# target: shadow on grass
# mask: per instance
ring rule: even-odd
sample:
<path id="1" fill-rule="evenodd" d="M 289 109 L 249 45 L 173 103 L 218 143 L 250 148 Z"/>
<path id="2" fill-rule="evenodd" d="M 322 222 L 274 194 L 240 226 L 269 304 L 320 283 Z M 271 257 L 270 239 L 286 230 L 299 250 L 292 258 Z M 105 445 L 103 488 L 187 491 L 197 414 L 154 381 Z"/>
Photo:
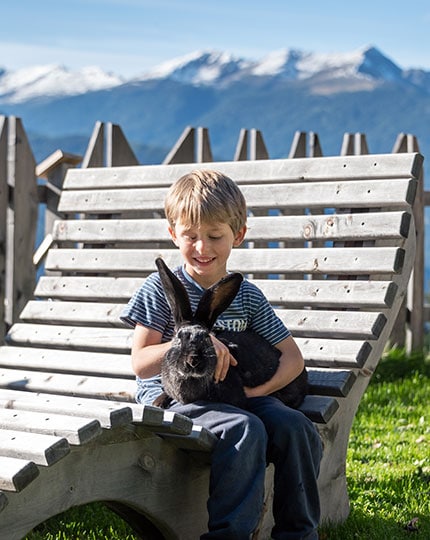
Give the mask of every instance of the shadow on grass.
<path id="1" fill-rule="evenodd" d="M 380 361 L 370 384 L 376 384 L 379 382 L 394 382 L 410 375 L 415 372 L 425 376 L 430 377 L 430 358 L 423 352 L 415 352 L 409 355 L 402 349 L 390 349 Z"/>
<path id="2" fill-rule="evenodd" d="M 430 522 L 428 516 L 412 516 L 410 520 L 405 523 L 398 522 L 393 518 L 388 518 L 377 515 L 370 515 L 363 511 L 355 508 L 344 523 L 336 526 L 322 525 L 319 530 L 320 540 L 406 540 L 410 538 L 412 540 L 428 540 L 430 537 Z"/>

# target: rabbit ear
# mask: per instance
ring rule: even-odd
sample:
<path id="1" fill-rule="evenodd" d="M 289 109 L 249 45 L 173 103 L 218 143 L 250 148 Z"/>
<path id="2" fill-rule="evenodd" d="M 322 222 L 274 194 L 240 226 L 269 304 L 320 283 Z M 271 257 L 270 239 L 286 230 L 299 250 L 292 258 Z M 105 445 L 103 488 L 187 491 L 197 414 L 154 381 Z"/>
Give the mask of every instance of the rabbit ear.
<path id="1" fill-rule="evenodd" d="M 198 305 L 194 318 L 198 322 L 204 325 L 210 330 L 214 324 L 218 316 L 227 309 L 237 294 L 239 290 L 243 277 L 240 273 L 232 273 L 223 278 L 211 287 L 205 291 Z"/>
<path id="2" fill-rule="evenodd" d="M 176 326 L 186 322 L 191 322 L 193 318 L 192 310 L 186 290 L 181 282 L 167 266 L 163 260 L 160 257 L 155 260 L 159 273 L 160 277 L 167 300 L 173 315 Z"/>

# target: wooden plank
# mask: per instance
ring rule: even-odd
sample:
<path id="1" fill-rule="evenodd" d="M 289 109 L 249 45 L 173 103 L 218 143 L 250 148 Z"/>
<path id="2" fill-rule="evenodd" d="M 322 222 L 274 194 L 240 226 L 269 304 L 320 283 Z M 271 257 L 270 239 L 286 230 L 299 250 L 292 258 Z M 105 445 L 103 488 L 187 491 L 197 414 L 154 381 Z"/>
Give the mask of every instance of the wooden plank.
<path id="1" fill-rule="evenodd" d="M 368 342 L 359 340 L 314 339 L 299 337 L 295 339 L 300 350 L 305 360 L 306 365 L 310 367 L 349 368 L 359 368 L 363 367 L 370 356 L 372 348 Z"/>
<path id="2" fill-rule="evenodd" d="M 13 344 L 21 345 L 46 346 L 57 348 L 79 349 L 111 352 L 115 350 L 121 353 L 129 353 L 131 346 L 132 330 L 114 329 L 109 329 L 108 333 L 102 328 L 86 328 L 44 325 L 34 325 L 22 323 L 17 323 L 12 328 L 9 334 L 9 341 Z M 371 347 L 365 340 L 344 340 L 320 338 L 316 339 L 298 337 L 296 340 L 309 366 L 326 367 L 362 367 L 370 353 Z M 7 388 L 7 384 L 13 384 L 15 388 L 26 390 L 29 389 L 28 382 L 17 374 L 9 380 L 4 378 L 6 370 L 1 370 L 0 375 L 0 387 Z M 113 392 L 122 395 L 117 382 Z M 73 382 L 79 390 L 79 383 L 82 379 Z M 133 382 L 122 380 L 122 384 L 129 383 Z M 38 391 L 45 391 L 42 386 Z M 109 399 L 116 399 L 111 395 Z M 81 393 L 76 395 L 85 395 Z"/>
<path id="3" fill-rule="evenodd" d="M 400 179 L 383 180 L 375 182 L 361 181 L 315 182 L 307 184 L 288 184 L 244 185 L 241 189 L 249 208 L 258 209 L 274 208 L 291 209 L 316 208 L 326 207 L 331 208 L 359 208 L 363 207 L 370 208 L 387 207 L 407 208 L 415 197 L 417 183 L 416 179 Z M 75 212 L 103 214 L 148 210 L 162 212 L 164 208 L 164 201 L 168 188 L 137 189 L 133 188 L 128 189 L 63 191 L 58 209 L 62 212 Z"/>
<path id="4" fill-rule="evenodd" d="M 10 189 L 8 211 L 8 240 L 6 244 L 6 260 L 7 264 L 6 279 L 7 300 L 6 305 L 6 320 L 10 325 L 18 319 L 19 315 L 27 300 L 32 296 L 35 280 L 35 270 L 32 259 L 35 242 L 38 207 L 37 181 L 35 175 L 35 161 L 24 129 L 21 120 L 15 117 L 9 117 L 9 126 L 8 182 Z"/>
<path id="5" fill-rule="evenodd" d="M 319 368 L 308 368 L 308 377 L 311 394 L 338 397 L 346 397 L 356 381 L 356 377 L 355 373 L 349 370 L 317 369 Z"/>
<path id="6" fill-rule="evenodd" d="M 253 279 L 252 281 L 262 290 L 271 303 L 277 305 L 292 306 L 336 307 L 351 304 L 359 308 L 370 306 L 379 309 L 390 307 L 397 291 L 397 286 L 391 281 L 374 281 L 362 280 L 358 281 L 338 280 L 293 280 L 271 279 L 267 280 Z M 142 284 L 145 278 L 137 278 L 81 276 L 41 276 L 35 290 L 35 297 L 69 300 L 102 300 L 122 302 L 127 301 Z"/>
<path id="7" fill-rule="evenodd" d="M 143 418 L 143 412 L 136 409 L 136 416 L 133 416 L 132 409 L 128 404 L 100 399 L 76 398 L 71 396 L 67 396 L 43 393 L 34 393 L 30 391 L 14 390 L 0 388 L 0 407 L 15 410 L 56 413 L 72 417 L 77 416 L 85 418 L 97 419 L 102 427 L 107 429 L 114 428 L 128 424 L 134 419 L 138 420 Z"/>
<path id="8" fill-rule="evenodd" d="M 60 352 L 55 349 L 31 347 L 4 346 L 0 348 L 0 366 L 12 368 L 37 370 L 40 371 L 54 371 L 58 373 L 76 373 L 81 375 L 100 376 L 108 376 L 112 378 L 127 378 L 134 379 L 135 377 L 132 371 L 130 354 L 98 353 L 94 352 L 82 351 L 64 350 Z"/>
<path id="9" fill-rule="evenodd" d="M 8 344 L 30 345 L 34 347 L 43 346 L 62 348 L 66 348 L 69 350 L 88 350 L 111 353 L 115 351 L 121 353 L 129 353 L 131 348 L 132 336 L 132 330 L 119 328 L 106 328 L 80 327 L 56 325 L 35 325 L 23 323 L 16 323 L 8 333 L 7 340 Z"/>
<path id="10" fill-rule="evenodd" d="M 342 339 L 354 339 L 373 340 L 378 338 L 386 324 L 387 320 L 384 314 L 373 312 L 362 312 L 307 310 L 276 310 L 279 317 L 290 330 L 295 337 L 310 337 L 314 338 L 323 337 L 328 337 Z"/>
<path id="11" fill-rule="evenodd" d="M 400 271 L 404 261 L 404 251 L 396 247 L 362 247 L 358 248 L 303 248 L 291 249 L 285 248 L 249 249 L 239 248 L 232 251 L 229 261 L 230 270 L 245 270 L 250 273 L 290 273 L 343 275 L 392 274 Z M 155 271 L 155 260 L 157 256 L 163 257 L 169 268 L 181 264 L 181 257 L 178 250 L 166 249 L 120 249 L 93 249 L 89 250 L 65 249 L 50 249 L 45 264 L 47 270 L 57 271 L 94 273 L 107 272 L 146 273 Z"/>
<path id="12" fill-rule="evenodd" d="M 5 317 L 5 299 L 6 277 L 6 264 L 5 249 L 7 237 L 7 210 L 9 194 L 7 178 L 8 164 L 8 119 L 4 116 L 0 116 L 0 244 L 2 248 L 0 251 L 0 335 L 4 336 L 6 332 Z"/>
<path id="13" fill-rule="evenodd" d="M 385 315 L 375 312 L 343 311 L 300 310 L 276 309 L 277 314 L 288 328 L 297 336 L 305 336 L 309 337 L 328 336 L 339 338 L 351 338 L 374 339 L 379 336 L 386 323 Z M 29 301 L 21 314 L 21 320 L 26 322 L 74 325 L 88 325 L 118 327 L 123 327 L 120 317 L 125 305 L 108 303 L 82 302 L 73 302 Z M 349 304 L 350 307 L 355 309 L 354 305 Z"/>
<path id="14" fill-rule="evenodd" d="M 277 159 L 234 162 L 217 162 L 211 163 L 211 169 L 218 170 L 231 177 L 239 183 L 283 182 L 288 181 L 304 182 L 318 180 L 378 178 L 392 178 L 415 177 L 422 166 L 423 157 L 416 153 L 402 154 L 385 154 L 365 156 L 353 156 L 293 159 Z M 132 188 L 138 186 L 167 186 L 194 168 L 195 164 L 185 164 L 173 165 L 158 165 L 112 168 L 108 171 L 103 167 L 88 169 L 73 169 L 69 171 L 64 185 L 65 189 L 108 188 Z"/>
<path id="15" fill-rule="evenodd" d="M 103 415 L 101 421 L 103 427 L 111 426 L 111 414 L 106 421 L 106 408 L 111 413 L 117 410 L 107 402 L 96 400 L 61 399 L 61 396 L 43 395 L 35 395 L 31 393 L 0 389 L 0 408 L 45 412 L 47 411 L 56 414 L 77 416 L 81 418 L 94 418 L 100 421 L 100 415 Z M 77 363 L 68 363 L 54 350 L 45 350 L 43 363 L 34 352 L 24 348 L 3 347 L 1 351 L 2 355 L 1 367 L 22 371 L 27 370 L 31 372 L 35 370 L 58 374 L 76 374 L 81 377 L 85 375 L 104 377 L 111 376 L 111 367 L 98 364 L 94 366 L 88 362 L 88 354 L 77 355 Z M 310 383 L 313 388 L 313 393 L 323 392 L 318 388 L 324 388 L 323 395 L 345 396 L 350 387 L 350 382 L 353 375 L 351 371 L 326 369 L 318 370 L 311 368 L 310 373 Z M 134 376 L 128 359 L 127 363 L 122 366 L 123 377 L 134 380 Z M 143 416 L 142 406 L 136 404 L 136 410 L 132 419 L 142 421 Z M 116 421 L 116 425 L 121 425 L 132 420 L 129 413 L 121 416 L 120 422 Z M 147 416 L 145 422 L 146 426 L 152 420 Z M 33 377 L 32 373 L 27 373 L 24 377 Z M 161 425 L 160 419 L 156 417 L 157 425 Z M 12 354 L 17 351 L 21 351 L 20 355 Z M 135 404 L 130 404 L 132 411 Z M 123 404 L 118 404 L 124 410 Z M 150 415 L 150 408 L 146 412 Z M 113 376 L 118 376 L 116 372 Z"/>
<path id="16" fill-rule="evenodd" d="M 331 419 L 339 408 L 339 404 L 335 398 L 323 396 L 317 396 L 307 395 L 303 403 L 298 409 L 314 422 L 320 424 L 327 424 Z"/>
<path id="17" fill-rule="evenodd" d="M 8 409 L 0 409 L 0 430 L 10 430 L 29 433 L 37 433 L 65 438 L 72 445 L 79 445 L 84 444 L 96 438 L 103 432 L 100 423 L 96 420 L 90 420 L 79 417 L 74 417 L 52 413 L 46 413 L 30 411 L 20 411 Z"/>
<path id="18" fill-rule="evenodd" d="M 298 242 L 320 240 L 376 240 L 406 238 L 409 230 L 411 215 L 407 212 L 379 212 L 375 213 L 355 214 L 280 216 L 265 216 L 248 218 L 248 229 L 246 237 L 248 241 L 266 240 L 271 241 L 294 241 Z M 99 243 L 156 242 L 168 242 L 173 246 L 167 230 L 167 220 L 157 219 L 104 220 L 78 220 L 56 221 L 53 232 L 53 242 L 78 242 L 95 244 Z"/>
<path id="19" fill-rule="evenodd" d="M 63 374 L 25 370 L 11 369 L 2 369 L 0 377 L 0 388 L 25 391 L 30 392 L 39 392 L 82 397 L 97 398 L 116 401 L 123 401 L 133 402 L 136 389 L 136 382 L 132 380 L 117 379 L 113 379 L 106 377 L 93 377 L 70 374 Z"/>
<path id="20" fill-rule="evenodd" d="M 21 313 L 20 320 L 27 322 L 46 322 L 50 321 L 54 324 L 61 323 L 83 325 L 94 324 L 102 326 L 120 327 L 124 325 L 120 320 L 120 315 L 125 305 L 113 303 L 79 302 L 73 302 L 65 301 L 61 302 L 41 301 L 29 301 Z"/>
<path id="21" fill-rule="evenodd" d="M 12 491 L 19 492 L 31 483 L 39 474 L 39 470 L 34 462 L 13 457 L 9 457 L 0 455 L 0 489 L 8 491 Z"/>
<path id="22" fill-rule="evenodd" d="M 7 457 L 14 457 L 20 459 L 32 461 L 37 465 L 48 466 L 52 465 L 67 455 L 70 451 L 70 447 L 66 439 L 49 435 L 22 432 L 4 429 L 0 430 L 0 455 Z"/>

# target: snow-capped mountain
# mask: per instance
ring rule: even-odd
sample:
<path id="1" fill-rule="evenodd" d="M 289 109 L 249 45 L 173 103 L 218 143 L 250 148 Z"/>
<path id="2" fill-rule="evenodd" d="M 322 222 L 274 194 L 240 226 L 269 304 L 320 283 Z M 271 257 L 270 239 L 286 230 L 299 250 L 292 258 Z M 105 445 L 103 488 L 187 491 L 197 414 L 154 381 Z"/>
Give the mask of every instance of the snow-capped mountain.
<path id="1" fill-rule="evenodd" d="M 382 82 L 404 80 L 410 77 L 417 81 L 429 79 L 415 72 L 405 72 L 376 48 L 370 46 L 348 53 L 321 54 L 291 49 L 275 51 L 258 60 L 239 58 L 224 52 L 200 51 L 162 63 L 146 73 L 128 80 L 111 73 L 107 73 L 96 67 L 88 67 L 74 72 L 62 66 L 54 65 L 37 66 L 12 71 L 0 70 L 0 103 L 20 103 L 34 99 L 53 97 L 79 95 L 95 91 L 114 88 L 127 83 L 132 84 L 154 80 L 169 80 L 195 86 L 215 86 L 224 88 L 234 83 L 251 79 L 274 78 L 293 81 L 311 81 L 314 85 L 313 92 L 319 94 L 335 93 L 341 91 L 372 90 Z"/>
<path id="2" fill-rule="evenodd" d="M 5 70 L 0 71 L 0 102 L 19 103 L 36 98 L 45 97 L 77 95 L 121 85 L 123 81 L 121 77 L 107 73 L 97 67 L 87 67 L 75 72 L 58 65 L 40 65 L 9 72 Z"/>

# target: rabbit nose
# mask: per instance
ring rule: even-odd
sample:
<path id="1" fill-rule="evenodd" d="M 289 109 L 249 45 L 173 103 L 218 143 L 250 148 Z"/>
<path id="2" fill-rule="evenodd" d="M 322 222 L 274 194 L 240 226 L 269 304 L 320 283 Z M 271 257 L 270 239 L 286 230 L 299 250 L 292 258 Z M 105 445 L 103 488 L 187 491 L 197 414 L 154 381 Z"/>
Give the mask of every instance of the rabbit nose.
<path id="1" fill-rule="evenodd" d="M 192 354 L 187 357 L 187 363 L 190 367 L 195 368 L 198 366 L 199 362 L 199 355 L 197 354 Z"/>

